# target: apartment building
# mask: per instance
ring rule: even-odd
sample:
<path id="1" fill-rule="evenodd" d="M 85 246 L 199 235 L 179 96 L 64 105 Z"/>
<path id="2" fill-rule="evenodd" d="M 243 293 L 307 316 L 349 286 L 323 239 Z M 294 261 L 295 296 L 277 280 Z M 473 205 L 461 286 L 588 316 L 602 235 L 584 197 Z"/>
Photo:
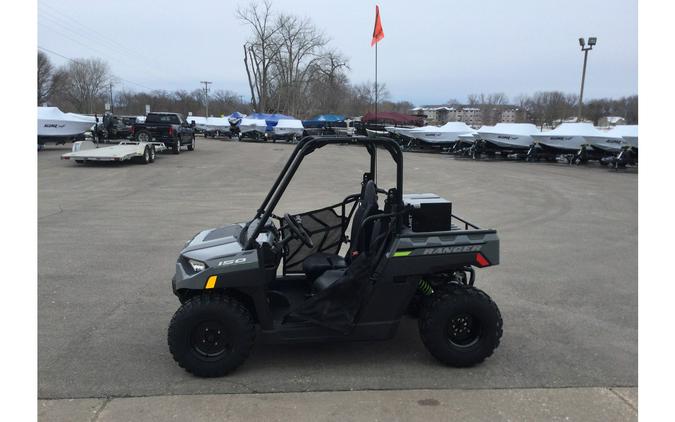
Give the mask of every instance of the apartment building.
<path id="1" fill-rule="evenodd" d="M 475 107 L 457 107 L 459 108 L 444 106 L 426 106 L 411 108 L 411 113 L 416 115 L 425 116 L 428 124 L 435 125 L 441 125 L 450 122 L 457 121 L 464 122 L 468 125 L 478 127 L 484 124 L 492 124 L 501 122 L 506 123 L 512 123 L 521 122 L 526 120 L 526 116 L 524 111 L 515 107 L 508 108 L 501 110 L 495 109 L 486 116 L 481 108 Z"/>

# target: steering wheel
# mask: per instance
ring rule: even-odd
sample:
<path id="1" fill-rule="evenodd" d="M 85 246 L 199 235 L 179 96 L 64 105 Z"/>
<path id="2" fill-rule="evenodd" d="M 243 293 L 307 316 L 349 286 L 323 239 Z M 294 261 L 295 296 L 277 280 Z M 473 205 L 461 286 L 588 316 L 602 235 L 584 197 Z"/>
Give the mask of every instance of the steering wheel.
<path id="1" fill-rule="evenodd" d="M 300 217 L 294 217 L 287 213 L 284 214 L 284 219 L 288 227 L 293 234 L 306 246 L 310 248 L 314 248 L 314 244 L 309 234 L 306 229 L 302 226 L 301 222 Z"/>

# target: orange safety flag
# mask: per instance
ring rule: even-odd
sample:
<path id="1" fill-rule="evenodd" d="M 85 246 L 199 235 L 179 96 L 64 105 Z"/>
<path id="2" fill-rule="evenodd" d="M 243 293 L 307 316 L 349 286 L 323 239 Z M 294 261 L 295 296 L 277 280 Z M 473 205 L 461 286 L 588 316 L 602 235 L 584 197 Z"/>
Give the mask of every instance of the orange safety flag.
<path id="1" fill-rule="evenodd" d="M 384 38 L 384 34 L 380 18 L 379 8 L 380 7 L 376 5 L 376 16 L 374 29 L 373 33 L 373 37 L 371 42 L 371 46 L 375 45 L 378 42 Z"/>

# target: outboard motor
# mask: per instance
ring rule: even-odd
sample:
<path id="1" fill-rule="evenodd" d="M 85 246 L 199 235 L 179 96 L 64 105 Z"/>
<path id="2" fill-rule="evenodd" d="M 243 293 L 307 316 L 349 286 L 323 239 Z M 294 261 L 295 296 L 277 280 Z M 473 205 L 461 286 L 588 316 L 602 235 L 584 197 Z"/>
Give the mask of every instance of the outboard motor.
<path id="1" fill-rule="evenodd" d="M 580 149 L 571 159 L 569 163 L 572 164 L 586 164 L 588 161 L 588 154 L 587 145 L 582 145 Z"/>
<path id="2" fill-rule="evenodd" d="M 227 119 L 230 125 L 230 131 L 231 137 L 239 137 L 240 133 L 240 130 L 239 125 L 241 121 L 241 118 L 234 118 L 232 117 Z"/>

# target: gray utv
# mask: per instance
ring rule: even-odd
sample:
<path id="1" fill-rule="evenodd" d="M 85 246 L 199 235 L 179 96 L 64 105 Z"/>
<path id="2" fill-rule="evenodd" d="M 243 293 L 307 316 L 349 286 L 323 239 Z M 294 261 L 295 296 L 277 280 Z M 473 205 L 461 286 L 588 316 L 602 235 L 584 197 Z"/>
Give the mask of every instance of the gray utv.
<path id="1" fill-rule="evenodd" d="M 499 344 L 502 333 L 502 318 L 496 305 L 489 296 L 474 286 L 474 269 L 499 264 L 499 241 L 495 230 L 479 228 L 453 215 L 450 202 L 433 194 L 403 194 L 403 157 L 400 147 L 394 140 L 383 138 L 325 137 L 305 137 L 299 142 L 258 210 L 250 221 L 202 231 L 186 243 L 178 258 L 172 288 L 181 305 L 169 324 L 168 337 L 169 350 L 180 366 L 197 376 L 212 377 L 225 375 L 244 363 L 256 341 L 272 344 L 307 342 L 386 340 L 393 337 L 402 318 L 407 314 L 417 318 L 422 341 L 432 355 L 445 364 L 457 367 L 472 366 L 489 357 Z M 275 215 L 275 208 L 304 158 L 318 148 L 336 144 L 364 147 L 370 157 L 370 171 L 354 184 L 357 192 L 336 204 L 295 215 Z M 396 186 L 385 190 L 377 185 L 377 150 L 386 150 L 396 164 Z M 340 256 L 343 244 L 347 250 Z"/>

